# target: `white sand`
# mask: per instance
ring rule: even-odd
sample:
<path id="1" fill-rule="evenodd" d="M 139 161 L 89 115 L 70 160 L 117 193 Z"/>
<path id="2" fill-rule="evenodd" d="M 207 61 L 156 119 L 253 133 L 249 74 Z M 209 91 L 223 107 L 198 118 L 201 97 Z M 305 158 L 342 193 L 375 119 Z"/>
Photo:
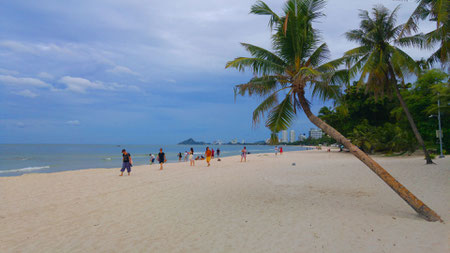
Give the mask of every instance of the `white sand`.
<path id="1" fill-rule="evenodd" d="M 414 211 L 361 162 L 348 153 L 317 151 L 288 152 L 278 157 L 272 155 L 249 155 L 247 163 L 239 163 L 239 157 L 224 158 L 222 162 L 213 161 L 212 167 L 207 168 L 204 161 L 198 161 L 195 167 L 189 167 L 187 163 L 167 164 L 164 171 L 158 171 L 158 165 L 134 167 L 132 176 L 119 177 L 118 169 L 101 169 L 42 174 L 29 174 L 17 177 L 0 178 L 0 252 L 287 252 L 449 252 L 450 225 L 450 157 L 435 160 L 439 165 L 425 165 L 422 157 L 396 158 L 375 158 L 401 182 L 439 214 L 447 223 L 428 222 L 418 217 Z"/>

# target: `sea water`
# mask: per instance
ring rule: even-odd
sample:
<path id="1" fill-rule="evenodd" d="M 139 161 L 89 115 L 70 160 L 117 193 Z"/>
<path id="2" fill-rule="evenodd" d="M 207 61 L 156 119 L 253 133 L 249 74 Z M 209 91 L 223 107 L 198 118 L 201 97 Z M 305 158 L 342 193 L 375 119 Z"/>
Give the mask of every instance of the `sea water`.
<path id="1" fill-rule="evenodd" d="M 184 152 L 189 151 L 192 146 L 196 156 L 204 155 L 206 145 L 121 145 L 95 144 L 0 144 L 0 177 L 9 176 L 15 176 L 27 173 L 46 173 L 62 171 L 98 168 L 119 168 L 122 164 L 122 155 L 121 150 L 125 149 L 132 155 L 133 165 L 140 165 L 149 164 L 149 154 L 152 153 L 156 157 L 159 152 L 159 148 L 163 148 L 168 162 L 178 162 L 177 154 L 181 152 L 184 160 Z M 221 149 L 220 157 L 239 155 L 244 145 L 209 145 L 213 150 Z M 247 149 L 250 154 L 265 153 L 274 153 L 274 147 L 267 145 L 247 145 Z M 283 146 L 284 151 L 304 150 L 305 148 L 297 146 Z"/>

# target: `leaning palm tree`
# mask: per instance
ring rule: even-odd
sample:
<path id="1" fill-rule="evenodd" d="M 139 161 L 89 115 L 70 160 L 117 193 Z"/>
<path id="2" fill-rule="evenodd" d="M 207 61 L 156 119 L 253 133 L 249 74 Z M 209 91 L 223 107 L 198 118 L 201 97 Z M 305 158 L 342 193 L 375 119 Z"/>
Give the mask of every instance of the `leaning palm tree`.
<path id="1" fill-rule="evenodd" d="M 391 14 L 388 9 L 381 5 L 373 8 L 372 17 L 370 17 L 369 12 L 365 10 L 361 10 L 360 15 L 361 20 L 359 29 L 352 30 L 346 33 L 347 39 L 359 43 L 359 47 L 347 51 L 344 56 L 349 66 L 349 72 L 352 77 L 360 75 L 358 85 L 362 85 L 366 87 L 366 91 L 370 91 L 374 93 L 376 97 L 386 94 L 391 95 L 394 91 L 408 120 L 415 136 L 425 155 L 427 165 L 433 163 L 428 151 L 405 102 L 400 91 L 398 80 L 404 85 L 405 75 L 420 72 L 419 66 L 416 61 L 395 45 L 405 46 L 413 44 L 421 43 L 421 39 L 416 37 L 408 37 L 400 38 L 398 37 L 404 26 L 402 25 L 395 26 L 397 7 Z"/>
<path id="2" fill-rule="evenodd" d="M 322 16 L 321 11 L 325 4 L 325 0 L 289 0 L 285 3 L 283 16 L 279 16 L 274 12 L 263 2 L 259 1 L 251 7 L 251 14 L 266 15 L 270 17 L 269 25 L 273 31 L 272 40 L 273 52 L 254 45 L 242 43 L 245 49 L 250 53 L 252 57 L 238 57 L 226 64 L 226 68 L 235 68 L 241 71 L 251 69 L 255 76 L 247 83 L 235 86 L 236 92 L 241 95 L 254 95 L 265 98 L 263 102 L 256 108 L 253 114 L 253 122 L 257 122 L 268 112 L 266 123 L 267 127 L 274 133 L 287 129 L 294 119 L 297 110 L 303 110 L 309 120 L 327 134 L 346 147 L 384 181 L 418 213 L 430 222 L 440 220 L 439 216 L 403 186 L 375 161 L 354 145 L 340 133 L 312 113 L 310 107 L 310 103 L 305 96 L 306 90 L 311 88 L 313 96 L 318 96 L 324 99 L 333 98 L 336 94 L 336 84 L 346 81 L 347 72 L 336 70 L 343 60 L 337 60 L 324 63 L 329 52 L 326 43 L 320 44 L 317 30 L 312 27 L 312 23 Z"/>
<path id="3" fill-rule="evenodd" d="M 414 36 L 418 38 L 422 37 L 427 45 L 431 45 L 438 42 L 441 43 L 439 47 L 430 57 L 427 62 L 430 64 L 441 62 L 443 68 L 448 62 L 450 51 L 447 50 L 450 46 L 450 38 L 449 31 L 450 21 L 448 17 L 450 5 L 448 0 L 416 0 L 418 5 L 404 26 L 399 37 L 401 38 L 414 32 L 418 32 L 418 21 L 428 19 L 431 21 L 436 22 L 436 29 L 424 35 L 420 34 Z"/>

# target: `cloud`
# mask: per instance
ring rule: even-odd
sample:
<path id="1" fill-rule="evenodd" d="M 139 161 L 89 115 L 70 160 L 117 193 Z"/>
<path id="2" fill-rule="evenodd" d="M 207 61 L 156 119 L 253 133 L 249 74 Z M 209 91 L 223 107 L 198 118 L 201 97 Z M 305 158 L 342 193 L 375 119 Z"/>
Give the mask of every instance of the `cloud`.
<path id="1" fill-rule="evenodd" d="M 87 89 L 105 90 L 109 89 L 101 82 L 96 81 L 94 82 L 90 81 L 90 80 L 79 77 L 63 76 L 59 81 L 64 84 L 65 84 L 67 90 L 81 93 L 85 93 Z"/>
<path id="2" fill-rule="evenodd" d="M 9 41 L 0 41 L 0 47 L 6 48 L 11 50 L 19 52 L 34 53 L 37 51 L 33 47 L 17 41 L 11 41 L 7 40 Z"/>
<path id="3" fill-rule="evenodd" d="M 0 83 L 2 83 L 7 85 L 26 86 L 30 86 L 42 88 L 52 88 L 52 85 L 35 78 L 26 78 L 16 77 L 9 75 L 0 75 Z"/>
<path id="4" fill-rule="evenodd" d="M 17 71 L 11 70 L 0 68 L 0 74 L 9 75 L 16 75 L 20 73 Z"/>
<path id="5" fill-rule="evenodd" d="M 126 85 L 115 83 L 104 83 L 100 81 L 91 81 L 87 79 L 79 77 L 64 76 L 58 81 L 66 85 L 66 90 L 80 93 L 84 93 L 88 90 L 105 90 L 114 91 L 121 90 L 136 91 L 140 91 L 139 87 L 135 85 Z"/>
<path id="6" fill-rule="evenodd" d="M 54 78 L 53 75 L 50 74 L 46 72 L 40 72 L 38 75 L 38 77 L 45 79 L 52 79 Z"/>
<path id="7" fill-rule="evenodd" d="M 18 92 L 11 92 L 14 94 L 19 95 L 24 97 L 33 98 L 37 97 L 39 95 L 27 89 L 26 89 Z"/>
<path id="8" fill-rule="evenodd" d="M 117 74 L 128 74 L 137 76 L 140 74 L 138 73 L 133 71 L 127 67 L 123 66 L 116 66 L 113 68 L 106 71 L 109 72 Z"/>
<path id="9" fill-rule="evenodd" d="M 137 86 L 135 85 L 129 85 L 128 84 L 127 89 L 131 91 L 135 91 L 138 92 L 142 90 Z"/>
<path id="10" fill-rule="evenodd" d="M 65 122 L 67 123 L 65 124 L 76 126 L 80 125 L 80 121 L 78 120 L 70 120 Z"/>

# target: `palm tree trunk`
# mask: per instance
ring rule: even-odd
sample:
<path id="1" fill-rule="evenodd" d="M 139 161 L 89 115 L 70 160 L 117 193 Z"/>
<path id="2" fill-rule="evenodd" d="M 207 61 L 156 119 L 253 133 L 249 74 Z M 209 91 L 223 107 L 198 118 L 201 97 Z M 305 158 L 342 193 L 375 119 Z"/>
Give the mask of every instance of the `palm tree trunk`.
<path id="1" fill-rule="evenodd" d="M 426 164 L 433 164 L 433 162 L 430 156 L 428 151 L 425 146 L 424 142 L 418 130 L 411 114 L 410 113 L 408 108 L 401 94 L 397 84 L 394 84 L 395 88 L 396 95 L 403 109 L 412 129 L 415 136 L 419 144 L 422 148 L 425 155 L 426 160 Z"/>
<path id="2" fill-rule="evenodd" d="M 304 96 L 304 92 L 297 94 L 302 108 L 309 120 L 327 134 L 350 150 L 350 152 L 365 164 L 376 174 L 390 187 L 404 200 L 421 216 L 428 221 L 442 221 L 439 215 L 432 210 L 414 195 L 399 182 L 382 167 L 379 164 L 353 144 L 339 132 L 316 116 L 311 111 L 309 105 Z"/>
<path id="3" fill-rule="evenodd" d="M 402 96 L 398 87 L 395 72 L 391 64 L 389 62 L 388 66 L 388 70 L 392 79 L 392 84 L 394 87 L 396 94 L 397 97 L 401 105 L 402 109 L 403 109 L 412 129 L 415 136 L 419 144 L 422 148 L 426 159 L 426 164 L 433 164 L 433 162 L 430 156 L 428 151 L 425 146 L 424 142 L 418 130 L 411 114 L 410 113 L 408 108 Z"/>

